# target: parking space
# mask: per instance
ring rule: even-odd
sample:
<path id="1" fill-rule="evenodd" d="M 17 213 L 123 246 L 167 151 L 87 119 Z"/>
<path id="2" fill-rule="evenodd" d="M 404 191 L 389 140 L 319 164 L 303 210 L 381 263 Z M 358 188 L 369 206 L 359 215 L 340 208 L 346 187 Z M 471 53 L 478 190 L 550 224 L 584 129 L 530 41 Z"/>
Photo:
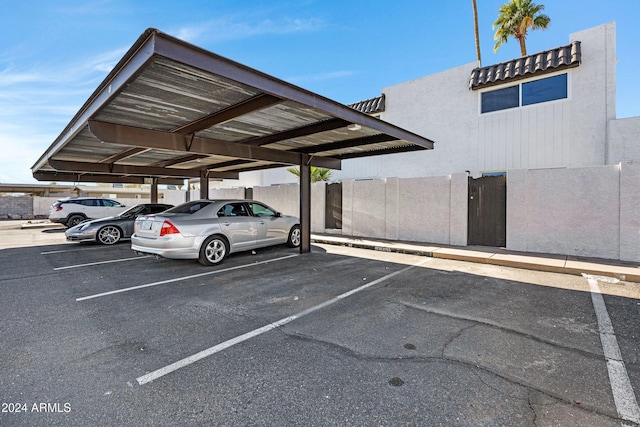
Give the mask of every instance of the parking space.
<path id="1" fill-rule="evenodd" d="M 308 255 L 283 246 L 232 255 L 220 266 L 206 267 L 191 261 L 163 260 L 133 254 L 127 242 L 108 247 L 65 243 L 64 235 L 28 229 L 30 245 L 10 245 L 0 229 L 1 399 L 0 425 L 506 425 L 621 426 L 621 416 L 633 421 L 640 387 L 640 285 L 521 270 L 417 256 L 316 244 Z M 611 329 L 603 328 L 603 315 L 594 295 L 601 295 Z M 607 346 L 615 342 L 619 361 L 607 354 Z M 613 376 L 611 367 L 624 366 L 625 377 Z"/>

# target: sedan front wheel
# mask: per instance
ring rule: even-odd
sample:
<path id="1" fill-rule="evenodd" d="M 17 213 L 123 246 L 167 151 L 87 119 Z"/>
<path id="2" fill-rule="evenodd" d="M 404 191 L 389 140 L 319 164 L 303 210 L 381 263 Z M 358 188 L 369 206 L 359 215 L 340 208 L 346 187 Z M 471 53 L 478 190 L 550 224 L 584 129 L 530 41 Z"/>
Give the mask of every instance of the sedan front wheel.
<path id="1" fill-rule="evenodd" d="M 218 264 L 222 262 L 228 253 L 228 244 L 224 238 L 220 236 L 209 236 L 204 242 L 201 247 L 198 260 L 202 265 L 209 266 Z"/>
<path id="2" fill-rule="evenodd" d="M 101 228 L 100 228 L 97 234 L 97 241 L 102 244 L 107 245 L 111 245 L 116 243 L 120 241 L 122 236 L 122 233 L 118 227 L 112 226 L 106 226 Z"/>

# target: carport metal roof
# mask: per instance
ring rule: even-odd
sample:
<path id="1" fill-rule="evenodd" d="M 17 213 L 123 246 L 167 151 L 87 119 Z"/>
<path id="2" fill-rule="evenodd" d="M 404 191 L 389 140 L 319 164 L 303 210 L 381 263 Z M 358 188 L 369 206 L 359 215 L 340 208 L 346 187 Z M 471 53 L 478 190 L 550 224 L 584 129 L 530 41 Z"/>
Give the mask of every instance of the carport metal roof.
<path id="1" fill-rule="evenodd" d="M 432 141 L 338 103 L 197 47 L 153 29 L 147 29 L 86 102 L 60 135 L 31 168 L 37 180 L 117 182 L 143 182 L 144 178 L 157 178 L 157 183 L 176 183 L 176 179 L 194 178 L 238 178 L 239 172 L 301 164 L 339 169 L 343 159 L 434 148 Z"/>
<path id="2" fill-rule="evenodd" d="M 155 29 L 148 29 L 139 38 L 86 102 L 59 136 L 31 168 L 37 180 L 111 182 L 144 182 L 151 177 L 153 200 L 158 184 L 181 184 L 183 179 L 200 177 L 202 198 L 208 197 L 208 179 L 237 179 L 240 172 L 292 165 L 300 165 L 300 194 L 301 252 L 310 252 L 310 166 L 340 169 L 342 159 L 432 149 L 433 141 L 298 87 L 165 34 Z"/>

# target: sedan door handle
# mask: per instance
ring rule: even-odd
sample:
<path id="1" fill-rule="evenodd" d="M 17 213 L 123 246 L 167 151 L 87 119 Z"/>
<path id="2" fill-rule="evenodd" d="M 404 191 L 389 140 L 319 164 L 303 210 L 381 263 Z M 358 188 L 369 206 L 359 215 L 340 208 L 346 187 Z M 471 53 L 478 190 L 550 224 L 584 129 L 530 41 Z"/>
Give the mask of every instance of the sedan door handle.
<path id="1" fill-rule="evenodd" d="M 226 226 L 229 226 L 230 224 L 230 222 L 223 222 L 222 224 Z"/>
<path id="2" fill-rule="evenodd" d="M 264 220 L 260 220 L 262 221 L 259 221 L 259 225 L 260 224 L 264 225 L 265 224 Z"/>

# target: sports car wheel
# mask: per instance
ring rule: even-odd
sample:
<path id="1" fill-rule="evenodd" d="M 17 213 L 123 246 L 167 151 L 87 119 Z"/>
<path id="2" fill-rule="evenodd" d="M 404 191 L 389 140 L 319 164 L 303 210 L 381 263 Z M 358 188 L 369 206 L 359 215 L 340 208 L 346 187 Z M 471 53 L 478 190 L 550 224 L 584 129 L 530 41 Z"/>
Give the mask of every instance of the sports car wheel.
<path id="1" fill-rule="evenodd" d="M 223 237 L 214 235 L 207 238 L 201 246 L 198 260 L 202 265 L 206 265 L 208 266 L 218 264 L 222 262 L 226 256 L 229 250 L 227 241 Z"/>
<path id="2" fill-rule="evenodd" d="M 107 245 L 111 245 L 117 243 L 122 238 L 122 233 L 118 227 L 112 226 L 105 226 L 100 228 L 96 236 L 97 241 L 102 244 Z"/>

